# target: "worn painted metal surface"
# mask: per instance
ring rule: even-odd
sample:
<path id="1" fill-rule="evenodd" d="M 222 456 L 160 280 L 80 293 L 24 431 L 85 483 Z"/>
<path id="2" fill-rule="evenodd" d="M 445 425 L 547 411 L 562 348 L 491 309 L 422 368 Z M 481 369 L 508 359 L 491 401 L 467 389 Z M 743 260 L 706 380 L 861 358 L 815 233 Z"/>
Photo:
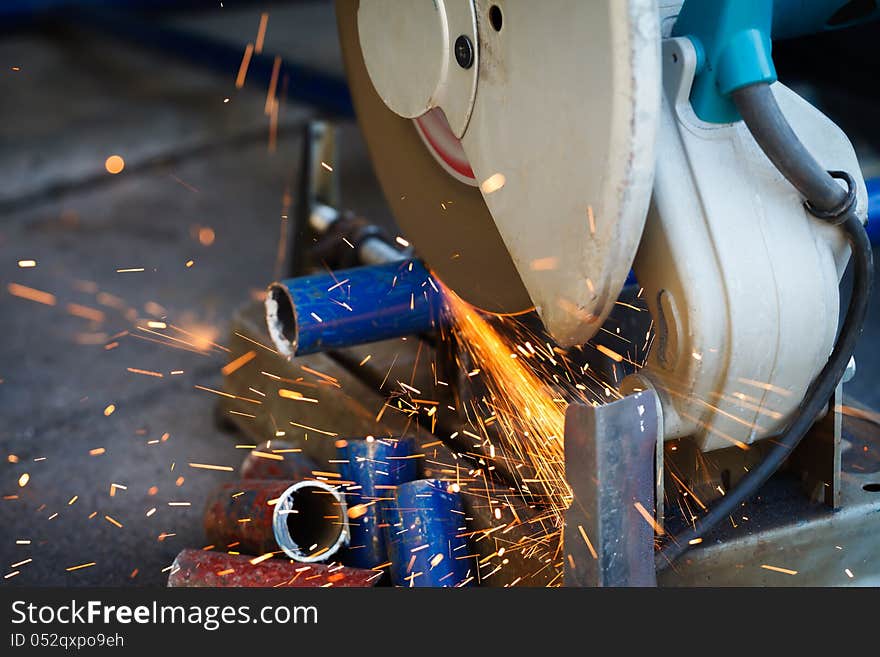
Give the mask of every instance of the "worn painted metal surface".
<path id="1" fill-rule="evenodd" d="M 282 354 L 291 357 L 429 331 L 436 327 L 441 318 L 442 296 L 430 274 L 418 259 L 354 268 L 282 280 L 269 286 L 266 302 L 267 325 L 274 344 Z"/>
<path id="2" fill-rule="evenodd" d="M 223 484 L 209 496 L 205 506 L 204 524 L 207 540 L 221 549 L 232 548 L 242 552 L 257 555 L 280 550 L 274 535 L 272 522 L 275 506 L 268 503 L 278 499 L 290 485 L 289 481 L 248 480 Z"/>
<path id="3" fill-rule="evenodd" d="M 314 461 L 291 443 L 283 440 L 271 440 L 260 444 L 245 457 L 240 468 L 240 475 L 242 479 L 283 479 L 289 481 L 296 481 L 315 476 L 313 472 L 321 470 Z"/>
<path id="4" fill-rule="evenodd" d="M 221 485 L 208 499 L 204 517 L 205 533 L 210 542 L 221 548 L 232 548 L 245 553 L 260 555 L 282 551 L 292 558 L 306 562 L 328 560 L 348 542 L 347 508 L 343 498 L 334 487 L 319 481 L 301 481 L 294 484 L 286 480 L 242 480 Z"/>
<path id="5" fill-rule="evenodd" d="M 351 483 L 344 489 L 348 510 L 351 539 L 344 560 L 349 565 L 366 568 L 374 567 L 388 561 L 383 524 L 382 504 L 392 499 L 397 485 L 417 479 L 419 459 L 416 454 L 414 441 L 410 439 L 401 440 L 351 438 L 337 441 L 338 465 L 343 479 Z"/>
<path id="6" fill-rule="evenodd" d="M 375 585 L 382 573 L 377 571 L 350 568 L 339 565 L 297 563 L 286 559 L 274 558 L 255 562 L 253 557 L 199 549 L 184 549 L 177 555 L 170 571 L 167 586 L 176 587 L 370 587 Z"/>
<path id="7" fill-rule="evenodd" d="M 455 484 L 434 479 L 423 479 L 399 485 L 395 491 L 394 500 L 387 502 L 383 510 L 387 524 L 385 528 L 389 556 L 391 563 L 391 577 L 393 585 L 411 587 L 455 587 L 469 585 L 474 579 L 465 518 L 462 501 Z"/>
<path id="8" fill-rule="evenodd" d="M 826 500 L 816 501 L 804 494 L 802 472 L 797 466 L 774 476 L 754 499 L 750 500 L 731 518 L 732 522 L 718 528 L 658 576 L 660 586 L 880 586 L 880 550 L 877 545 L 880 534 L 880 439 L 872 412 L 861 409 L 848 399 L 835 415 L 843 414 L 841 467 L 837 508 L 832 510 Z"/>

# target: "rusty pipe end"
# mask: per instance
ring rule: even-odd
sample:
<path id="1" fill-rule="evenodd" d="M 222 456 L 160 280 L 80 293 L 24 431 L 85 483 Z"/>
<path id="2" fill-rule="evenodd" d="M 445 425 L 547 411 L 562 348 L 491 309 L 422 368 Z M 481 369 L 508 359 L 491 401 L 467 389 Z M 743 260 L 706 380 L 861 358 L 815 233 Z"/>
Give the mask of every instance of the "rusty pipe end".
<path id="1" fill-rule="evenodd" d="M 273 514 L 273 532 L 278 545 L 290 559 L 306 563 L 324 561 L 330 558 L 349 542 L 350 534 L 346 502 L 337 488 L 322 481 L 307 480 L 295 483 L 283 492 L 278 499 Z"/>
<path id="2" fill-rule="evenodd" d="M 273 343 L 282 355 L 291 358 L 295 355 L 298 338 L 298 324 L 295 305 L 288 288 L 283 282 L 273 282 L 267 289 L 265 305 L 267 327 Z"/>

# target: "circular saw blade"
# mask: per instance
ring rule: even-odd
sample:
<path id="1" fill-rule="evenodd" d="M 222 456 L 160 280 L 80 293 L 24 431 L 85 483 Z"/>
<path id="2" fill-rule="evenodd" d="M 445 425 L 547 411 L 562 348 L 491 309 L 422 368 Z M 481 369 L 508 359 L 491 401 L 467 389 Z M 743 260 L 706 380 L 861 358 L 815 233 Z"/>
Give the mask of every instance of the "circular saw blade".
<path id="1" fill-rule="evenodd" d="M 517 312 L 534 304 L 548 330 L 563 346 L 585 342 L 596 333 L 613 306 L 629 271 L 644 228 L 653 179 L 654 151 L 660 100 L 660 29 L 655 0 L 557 0 L 549 5 L 531 0 L 475 1 L 478 42 L 478 78 L 472 113 L 460 142 L 479 188 L 450 175 L 427 149 L 412 122 L 393 113 L 375 92 L 361 54 L 357 24 L 358 0 L 337 0 L 337 17 L 351 92 L 378 177 L 398 221 L 432 269 L 465 300 L 493 312 Z"/>
<path id="2" fill-rule="evenodd" d="M 402 231 L 431 269 L 448 286 L 468 302 L 484 310 L 499 313 L 514 313 L 529 309 L 533 305 L 479 190 L 452 177 L 438 164 L 425 146 L 412 120 L 401 117 L 388 109 L 374 89 L 363 61 L 357 27 L 358 0 L 337 0 L 336 9 L 339 34 L 349 86 L 361 129 L 383 192 Z"/>

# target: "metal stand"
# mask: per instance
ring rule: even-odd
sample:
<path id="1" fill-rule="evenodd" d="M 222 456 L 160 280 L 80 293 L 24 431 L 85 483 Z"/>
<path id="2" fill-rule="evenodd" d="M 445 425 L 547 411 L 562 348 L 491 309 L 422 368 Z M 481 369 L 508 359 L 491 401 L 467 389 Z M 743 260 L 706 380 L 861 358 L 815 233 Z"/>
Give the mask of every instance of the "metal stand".
<path id="1" fill-rule="evenodd" d="M 564 538 L 565 561 L 564 582 L 566 586 L 656 586 L 656 578 L 653 557 L 655 528 L 662 530 L 654 519 L 656 444 L 662 438 L 656 393 L 650 390 L 629 395 L 618 401 L 598 407 L 573 403 L 567 410 L 565 426 L 565 456 L 567 476 L 573 493 L 573 502 L 566 514 Z"/>

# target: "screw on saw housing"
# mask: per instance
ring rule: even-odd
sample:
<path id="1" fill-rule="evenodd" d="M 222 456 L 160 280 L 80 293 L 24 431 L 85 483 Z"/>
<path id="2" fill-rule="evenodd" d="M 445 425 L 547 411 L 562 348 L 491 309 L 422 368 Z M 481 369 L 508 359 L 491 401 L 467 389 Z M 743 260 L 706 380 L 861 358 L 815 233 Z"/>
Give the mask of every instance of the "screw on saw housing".
<path id="1" fill-rule="evenodd" d="M 454 46 L 455 57 L 458 64 L 464 69 L 469 69 L 473 65 L 474 57 L 474 53 L 473 44 L 467 35 L 460 35 L 456 40 Z"/>

